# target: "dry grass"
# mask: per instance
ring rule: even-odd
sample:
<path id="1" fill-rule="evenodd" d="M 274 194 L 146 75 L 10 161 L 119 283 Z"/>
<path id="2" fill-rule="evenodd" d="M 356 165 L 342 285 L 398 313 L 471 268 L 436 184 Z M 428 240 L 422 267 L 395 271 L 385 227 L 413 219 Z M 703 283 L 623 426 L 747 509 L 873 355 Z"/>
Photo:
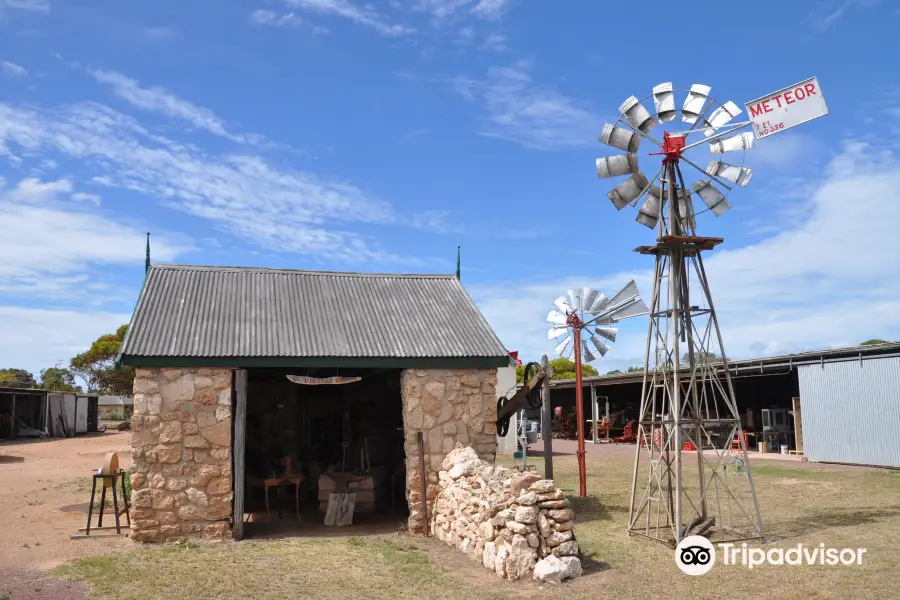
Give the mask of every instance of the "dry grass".
<path id="1" fill-rule="evenodd" d="M 760 465 L 753 468 L 770 546 L 786 548 L 800 543 L 836 547 L 868 548 L 863 566 L 796 566 L 747 568 L 718 566 L 705 576 L 690 578 L 677 571 L 671 550 L 651 542 L 630 538 L 624 533 L 632 464 L 628 458 L 589 458 L 589 498 L 575 498 L 579 542 L 588 559 L 586 576 L 570 584 L 544 591 L 547 598 L 642 598 L 653 597 L 702 599 L 774 597 L 784 600 L 795 598 L 899 598 L 900 588 L 896 575 L 900 562 L 900 473 L 862 470 L 837 471 Z M 97 597 L 124 600 L 243 598 L 442 598 L 466 600 L 531 596 L 537 584 L 501 582 L 477 564 L 433 540 L 395 535 L 382 537 L 291 540 L 140 548 L 126 553 L 78 559 L 59 569 L 63 575 L 88 582 Z M 566 456 L 556 460 L 557 483 L 570 492 L 576 487 L 575 459 Z"/>

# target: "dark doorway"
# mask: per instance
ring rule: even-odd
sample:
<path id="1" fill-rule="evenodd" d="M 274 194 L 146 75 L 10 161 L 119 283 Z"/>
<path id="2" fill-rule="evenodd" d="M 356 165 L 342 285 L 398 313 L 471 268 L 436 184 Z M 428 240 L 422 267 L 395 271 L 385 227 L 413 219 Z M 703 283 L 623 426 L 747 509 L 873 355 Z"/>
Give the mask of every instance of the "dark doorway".
<path id="1" fill-rule="evenodd" d="M 405 497 L 405 477 L 400 370 L 318 370 L 250 369 L 247 373 L 245 464 L 245 537 L 295 531 L 300 534 L 322 526 L 331 493 L 354 492 L 353 525 L 365 526 L 380 518 L 405 519 L 408 513 Z M 320 380 L 335 376 L 361 379 L 351 382 L 329 385 Z M 301 384 L 290 381 L 288 375 L 310 377 Z M 266 487 L 269 507 L 266 512 Z M 353 526 L 345 532 L 353 534 Z"/>

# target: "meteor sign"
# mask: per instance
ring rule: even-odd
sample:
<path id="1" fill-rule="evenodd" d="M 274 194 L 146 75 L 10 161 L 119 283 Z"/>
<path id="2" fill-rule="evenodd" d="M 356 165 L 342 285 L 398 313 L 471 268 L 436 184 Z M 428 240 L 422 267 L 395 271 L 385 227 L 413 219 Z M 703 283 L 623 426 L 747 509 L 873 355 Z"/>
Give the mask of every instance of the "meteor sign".
<path id="1" fill-rule="evenodd" d="M 748 114 L 753 125 L 756 138 L 760 139 L 828 114 L 828 109 L 817 79 L 814 77 L 797 84 L 782 89 L 745 104 Z"/>

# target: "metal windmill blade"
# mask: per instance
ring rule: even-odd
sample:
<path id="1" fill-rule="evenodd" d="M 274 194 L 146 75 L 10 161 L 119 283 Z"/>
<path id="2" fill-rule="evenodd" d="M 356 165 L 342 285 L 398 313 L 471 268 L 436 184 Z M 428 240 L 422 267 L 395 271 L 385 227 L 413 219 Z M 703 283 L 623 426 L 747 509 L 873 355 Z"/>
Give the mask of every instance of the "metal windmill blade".
<path id="1" fill-rule="evenodd" d="M 609 304 L 609 300 L 605 294 L 599 293 L 593 304 L 591 306 L 588 312 L 592 315 L 595 315 L 601 312 Z"/>
<path id="2" fill-rule="evenodd" d="M 645 134 L 649 132 L 657 123 L 657 121 L 635 96 L 631 96 L 625 100 L 619 108 L 619 112 L 624 116 L 635 129 Z"/>
<path id="3" fill-rule="evenodd" d="M 568 327 L 554 327 L 548 330 L 548 339 L 555 339 L 568 334 Z"/>
<path id="4" fill-rule="evenodd" d="M 714 134 L 717 130 L 731 121 L 736 117 L 741 114 L 742 110 L 733 102 L 729 101 L 723 105 L 714 110 L 708 119 L 708 126 L 704 128 L 704 135 L 708 137 Z"/>
<path id="5" fill-rule="evenodd" d="M 600 136 L 600 141 L 605 144 L 629 153 L 636 153 L 642 140 L 641 136 L 637 133 L 628 129 L 609 124 L 605 124 Z"/>
<path id="6" fill-rule="evenodd" d="M 565 296 L 560 296 L 554 301 L 554 305 L 564 314 L 571 311 L 572 308 Z"/>
<path id="7" fill-rule="evenodd" d="M 562 357 L 566 357 L 571 351 L 569 347 L 572 340 L 572 336 L 568 336 L 555 347 L 555 351 L 558 356 Z"/>
<path id="8" fill-rule="evenodd" d="M 546 321 L 552 324 L 565 326 L 567 318 L 565 314 L 558 312 L 560 311 L 551 310 L 548 314 Z"/>
<path id="9" fill-rule="evenodd" d="M 645 199 L 640 208 L 637 216 L 636 221 L 652 229 L 655 228 L 658 222 L 662 206 L 661 193 L 661 188 L 655 185 L 650 187 Z"/>
<path id="10" fill-rule="evenodd" d="M 637 153 L 630 153 L 628 154 L 596 159 L 596 165 L 598 178 L 607 178 L 636 173 L 639 171 Z"/>
<path id="11" fill-rule="evenodd" d="M 753 173 L 752 169 L 728 164 L 715 160 L 710 162 L 706 170 L 708 174 L 722 178 L 735 183 L 745 188 L 749 183 Z"/>
<path id="12" fill-rule="evenodd" d="M 643 173 L 637 172 L 609 192 L 608 196 L 618 210 L 620 210 L 643 195 L 650 185 Z"/>
<path id="13" fill-rule="evenodd" d="M 677 114 L 672 83 L 668 82 L 659 84 L 653 88 L 654 103 L 659 121 L 663 123 L 674 120 Z"/>
<path id="14" fill-rule="evenodd" d="M 713 186 L 709 180 L 699 180 L 692 185 L 693 190 L 698 194 L 707 206 L 708 206 L 715 216 L 720 216 L 730 209 L 731 205 L 720 191 Z"/>
<path id="15" fill-rule="evenodd" d="M 611 342 L 615 342 L 617 336 L 618 330 L 617 328 L 601 327 L 597 327 L 593 330 L 597 335 L 601 336 Z"/>
<path id="16" fill-rule="evenodd" d="M 601 357 L 606 355 L 610 349 L 609 346 L 598 337 L 596 336 L 591 336 L 590 339 L 591 342 L 594 346 Z"/>
<path id="17" fill-rule="evenodd" d="M 598 357 L 592 353 L 586 341 L 582 340 L 582 357 L 585 362 L 593 362 Z"/>
<path id="18" fill-rule="evenodd" d="M 691 86 L 690 91 L 682 107 L 682 121 L 688 123 L 692 124 L 696 123 L 707 102 L 711 87 L 701 84 L 695 84 Z"/>
<path id="19" fill-rule="evenodd" d="M 752 132 L 746 132 L 730 137 L 710 141 L 710 151 L 712 155 L 717 155 L 726 153 L 753 149 L 755 146 L 755 138 Z"/>

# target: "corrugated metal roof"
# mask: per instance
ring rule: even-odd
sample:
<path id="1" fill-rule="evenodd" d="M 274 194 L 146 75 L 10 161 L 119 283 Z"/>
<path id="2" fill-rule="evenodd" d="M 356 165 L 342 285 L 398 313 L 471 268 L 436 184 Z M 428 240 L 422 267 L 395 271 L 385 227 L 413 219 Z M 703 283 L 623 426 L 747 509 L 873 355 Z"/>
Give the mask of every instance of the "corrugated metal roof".
<path id="1" fill-rule="evenodd" d="M 151 265 L 123 346 L 122 356 L 127 357 L 332 357 L 355 358 L 425 358 L 508 357 L 507 352 L 457 278 L 451 275 L 411 275 L 344 273 L 237 267 L 212 267 L 177 265 Z"/>
<path id="2" fill-rule="evenodd" d="M 786 363 L 797 363 L 821 360 L 827 361 L 845 358 L 870 357 L 891 353 L 900 352 L 900 342 L 888 342 L 881 344 L 849 346 L 765 357 L 729 360 L 729 368 L 733 373 L 760 368 L 760 374 L 771 368 L 780 368 Z M 639 382 L 643 380 L 643 371 L 582 377 L 583 385 L 607 385 Z M 564 388 L 575 387 L 575 379 L 553 380 L 550 386 Z M 711 361 L 711 365 L 721 364 L 721 361 Z"/>

